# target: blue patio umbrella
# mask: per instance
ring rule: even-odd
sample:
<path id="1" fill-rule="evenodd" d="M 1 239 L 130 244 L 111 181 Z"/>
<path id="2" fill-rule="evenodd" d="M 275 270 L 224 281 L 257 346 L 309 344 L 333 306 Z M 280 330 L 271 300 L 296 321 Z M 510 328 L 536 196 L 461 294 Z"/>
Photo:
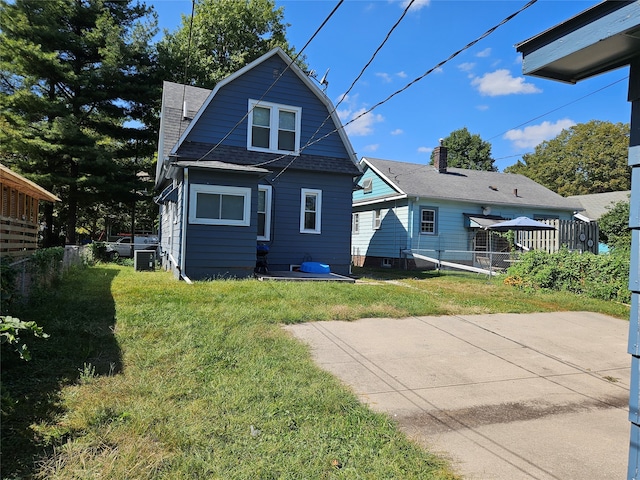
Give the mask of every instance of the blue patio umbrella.
<path id="1" fill-rule="evenodd" d="M 527 231 L 550 230 L 555 230 L 555 227 L 532 219 L 527 217 L 522 216 L 514 219 L 500 222 L 490 225 L 485 228 L 495 231 L 507 231 L 511 230 L 516 231 Z"/>

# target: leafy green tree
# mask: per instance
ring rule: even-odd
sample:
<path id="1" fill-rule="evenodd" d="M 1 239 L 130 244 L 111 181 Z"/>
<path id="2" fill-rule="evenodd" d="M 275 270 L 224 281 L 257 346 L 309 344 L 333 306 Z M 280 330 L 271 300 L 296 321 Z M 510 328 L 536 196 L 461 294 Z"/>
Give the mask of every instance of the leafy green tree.
<path id="1" fill-rule="evenodd" d="M 526 154 L 516 164 L 505 169 L 505 172 L 522 174 L 530 178 L 563 196 L 600 193 L 630 189 L 631 170 L 627 164 L 630 128 L 628 124 L 592 120 L 587 123 L 579 124 L 564 130 L 554 139 L 543 142 L 536 147 L 534 153 Z"/>
<path id="2" fill-rule="evenodd" d="M 182 15 L 182 26 L 173 33 L 165 32 L 165 36 L 158 45 L 159 63 L 164 73 L 165 80 L 196 85 L 205 88 L 213 88 L 216 83 L 277 46 L 279 46 L 293 58 L 295 54 L 294 49 L 289 46 L 285 36 L 287 24 L 283 22 L 284 11 L 283 7 L 276 8 L 274 0 L 196 0 L 193 19 L 189 16 Z"/>
<path id="3" fill-rule="evenodd" d="M 497 171 L 491 152 L 492 147 L 490 143 L 482 140 L 478 134 L 471 134 L 466 127 L 451 132 L 449 136 L 443 139 L 442 144 L 447 148 L 448 158 L 448 166 L 476 170 Z M 432 155 L 431 161 L 432 165 L 434 160 Z"/>
<path id="4" fill-rule="evenodd" d="M 95 204 L 122 201 L 122 192 L 136 192 L 138 164 L 151 157 L 156 140 L 155 131 L 139 127 L 153 121 L 155 112 L 147 104 L 149 99 L 160 96 L 160 82 L 154 79 L 155 61 L 150 43 L 157 29 L 151 11 L 145 5 L 125 0 L 0 0 L 1 23 L 0 40 L 0 154 L 25 175 L 58 195 L 63 201 L 59 207 L 67 243 L 75 243 L 78 212 Z M 45 212 L 47 228 L 45 245 L 53 242 L 54 230 L 53 206 L 47 204 Z"/>
<path id="5" fill-rule="evenodd" d="M 600 241 L 615 248 L 622 247 L 630 248 L 631 242 L 631 230 L 629 229 L 630 207 L 630 201 L 625 202 L 618 202 L 611 206 L 605 214 L 601 216 L 598 221 Z"/>

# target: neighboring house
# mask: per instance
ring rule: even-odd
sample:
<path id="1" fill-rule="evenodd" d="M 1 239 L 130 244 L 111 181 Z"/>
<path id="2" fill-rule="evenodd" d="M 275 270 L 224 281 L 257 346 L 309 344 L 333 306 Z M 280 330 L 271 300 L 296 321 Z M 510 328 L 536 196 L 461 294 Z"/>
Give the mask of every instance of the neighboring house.
<path id="1" fill-rule="evenodd" d="M 17 257 L 27 256 L 37 249 L 38 236 L 40 231 L 38 222 L 40 201 L 56 202 L 60 200 L 57 196 L 1 164 L 0 165 L 0 187 L 1 191 L 0 204 L 0 256 Z"/>
<path id="2" fill-rule="evenodd" d="M 579 203 L 565 198 L 524 176 L 512 174 L 447 167 L 446 147 L 436 147 L 434 165 L 408 163 L 370 158 L 362 158 L 363 175 L 359 183 L 362 187 L 353 194 L 352 253 L 356 265 L 377 266 L 412 266 L 410 253 L 406 265 L 407 251 L 431 251 L 431 256 L 467 265 L 478 266 L 479 258 L 485 259 L 486 252 L 504 250 L 507 246 L 503 236 L 493 235 L 485 227 L 503 220 L 524 216 L 537 220 L 571 220 L 575 211 L 581 209 Z"/>
<path id="3" fill-rule="evenodd" d="M 577 201 L 581 206 L 583 211 L 576 213 L 575 217 L 579 220 L 587 222 L 591 222 L 598 221 L 602 215 L 608 212 L 611 207 L 620 202 L 629 202 L 631 193 L 628 189 L 627 191 L 619 191 L 582 195 L 568 196 L 569 199 Z"/>
<path id="4" fill-rule="evenodd" d="M 164 82 L 156 184 L 160 209 L 160 240 L 162 264 L 177 276 L 189 279 L 251 276 L 256 268 L 258 245 L 268 248 L 268 267 L 270 271 L 293 269 L 304 262 L 317 262 L 329 265 L 333 273 L 346 274 L 350 272 L 351 197 L 355 178 L 361 174 L 355 154 L 332 104 L 321 89 L 280 48 L 276 48 L 218 83 L 212 91 Z"/>

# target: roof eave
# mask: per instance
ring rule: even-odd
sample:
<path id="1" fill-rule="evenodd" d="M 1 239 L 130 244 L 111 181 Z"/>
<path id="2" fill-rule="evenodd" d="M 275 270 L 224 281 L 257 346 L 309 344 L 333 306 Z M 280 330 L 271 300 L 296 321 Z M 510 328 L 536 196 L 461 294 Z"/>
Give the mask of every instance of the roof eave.
<path id="1" fill-rule="evenodd" d="M 523 74 L 569 83 L 573 83 L 628 65 L 633 58 L 638 56 L 640 49 L 640 0 L 626 0 L 624 1 L 605 1 L 534 37 L 517 44 L 515 49 L 523 55 Z"/>

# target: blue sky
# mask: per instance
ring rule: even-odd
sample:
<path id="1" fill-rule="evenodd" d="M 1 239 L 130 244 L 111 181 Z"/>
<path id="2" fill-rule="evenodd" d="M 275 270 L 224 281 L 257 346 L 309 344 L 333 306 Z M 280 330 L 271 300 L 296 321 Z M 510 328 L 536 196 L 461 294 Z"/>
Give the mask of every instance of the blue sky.
<path id="1" fill-rule="evenodd" d="M 347 133 L 359 158 L 364 156 L 416 163 L 429 163 L 432 148 L 453 131 L 464 127 L 492 144 L 492 154 L 500 171 L 513 164 L 541 142 L 556 137 L 563 128 L 593 120 L 629 123 L 631 106 L 627 101 L 628 67 L 572 85 L 522 75 L 521 55 L 516 52 L 515 45 L 577 14 L 599 2 L 571 0 L 539 0 L 535 4 L 485 38 L 371 112 L 347 126 Z M 319 80 L 329 68 L 326 93 L 337 107 L 344 124 L 420 77 L 525 5 L 526 1 L 496 1 L 415 0 L 409 11 L 348 95 L 343 96 L 407 7 L 404 1 L 374 0 L 346 0 L 304 50 L 309 67 L 317 72 Z M 337 4 L 338 0 L 276 0 L 276 6 L 283 6 L 288 40 L 299 52 Z M 159 28 L 173 31 L 181 25 L 180 15 L 191 12 L 191 0 L 149 0 L 159 15 Z"/>

